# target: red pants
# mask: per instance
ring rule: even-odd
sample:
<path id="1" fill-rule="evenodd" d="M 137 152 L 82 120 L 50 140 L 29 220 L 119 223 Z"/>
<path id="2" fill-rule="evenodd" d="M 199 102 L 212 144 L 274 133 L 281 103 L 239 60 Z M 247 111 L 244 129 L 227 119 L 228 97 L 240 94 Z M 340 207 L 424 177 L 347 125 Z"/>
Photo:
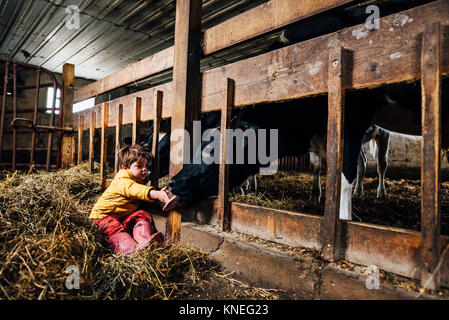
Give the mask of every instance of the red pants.
<path id="1" fill-rule="evenodd" d="M 131 253 L 144 247 L 151 242 L 164 243 L 164 237 L 162 233 L 157 231 L 154 225 L 153 220 L 150 214 L 143 210 L 138 210 L 126 217 L 122 221 L 112 216 L 108 216 L 101 219 L 94 219 L 93 221 L 97 224 L 99 228 L 105 235 L 109 244 L 116 253 L 122 253 L 124 254 Z"/>

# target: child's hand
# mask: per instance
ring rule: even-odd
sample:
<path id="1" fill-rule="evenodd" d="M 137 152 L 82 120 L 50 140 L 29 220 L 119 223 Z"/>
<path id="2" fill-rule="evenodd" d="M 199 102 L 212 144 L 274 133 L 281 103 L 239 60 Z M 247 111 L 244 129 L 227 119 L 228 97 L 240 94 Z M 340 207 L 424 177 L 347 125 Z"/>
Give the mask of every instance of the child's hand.
<path id="1" fill-rule="evenodd" d="M 169 201 L 169 199 L 168 195 L 165 190 L 167 188 L 165 188 L 161 190 L 151 190 L 150 193 L 150 198 L 158 200 L 164 204 Z"/>

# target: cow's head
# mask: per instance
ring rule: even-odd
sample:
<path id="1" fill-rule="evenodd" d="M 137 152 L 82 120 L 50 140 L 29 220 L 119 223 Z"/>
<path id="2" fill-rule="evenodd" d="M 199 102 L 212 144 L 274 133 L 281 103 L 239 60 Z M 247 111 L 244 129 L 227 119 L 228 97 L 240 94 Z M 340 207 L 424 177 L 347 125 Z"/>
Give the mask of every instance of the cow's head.
<path id="1" fill-rule="evenodd" d="M 196 202 L 218 193 L 218 170 L 219 166 L 216 164 L 204 165 L 206 164 L 186 164 L 180 172 L 173 177 L 168 184 L 169 190 L 172 194 L 177 195 L 181 204 L 188 204 Z"/>

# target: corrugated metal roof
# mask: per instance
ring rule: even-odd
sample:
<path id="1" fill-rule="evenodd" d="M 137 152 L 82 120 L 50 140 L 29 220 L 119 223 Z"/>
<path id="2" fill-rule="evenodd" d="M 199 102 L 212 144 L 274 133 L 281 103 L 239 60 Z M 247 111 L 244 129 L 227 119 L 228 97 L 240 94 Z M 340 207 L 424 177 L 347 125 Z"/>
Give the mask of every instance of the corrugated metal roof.
<path id="1" fill-rule="evenodd" d="M 0 5 L 0 56 L 40 66 L 57 73 L 61 73 L 63 63 L 71 63 L 75 65 L 76 76 L 88 79 L 98 79 L 151 55 L 156 52 L 173 45 L 176 0 L 171 0 L 1 0 Z M 203 0 L 203 13 L 202 18 L 203 28 L 208 28 L 224 20 L 269 0 Z M 79 29 L 69 29 L 66 25 L 68 9 L 71 4 L 79 8 Z"/>
<path id="2" fill-rule="evenodd" d="M 174 44 L 175 0 L 0 0 L 0 56 L 40 66 L 57 73 L 61 73 L 63 63 L 74 63 L 76 77 L 97 80 L 132 64 Z M 362 23 L 367 16 L 365 10 L 367 5 L 375 3 L 380 6 L 382 16 L 435 0 L 361 0 L 347 7 L 338 8 L 298 22 L 299 29 L 292 29 L 294 42 L 306 40 L 326 33 L 333 32 L 342 27 Z M 256 55 L 273 49 L 272 45 L 279 37 L 280 31 L 271 33 L 203 58 L 200 65 L 202 71 Z M 203 0 L 202 9 L 202 28 L 206 29 L 263 3 L 269 0 Z M 171 80 L 171 69 L 167 71 L 133 83 L 134 89 L 139 90 Z M 70 29 L 66 27 L 67 9 L 74 4 L 79 10 L 80 23 L 78 29 Z M 333 23 L 333 17 L 339 17 L 339 24 Z"/>

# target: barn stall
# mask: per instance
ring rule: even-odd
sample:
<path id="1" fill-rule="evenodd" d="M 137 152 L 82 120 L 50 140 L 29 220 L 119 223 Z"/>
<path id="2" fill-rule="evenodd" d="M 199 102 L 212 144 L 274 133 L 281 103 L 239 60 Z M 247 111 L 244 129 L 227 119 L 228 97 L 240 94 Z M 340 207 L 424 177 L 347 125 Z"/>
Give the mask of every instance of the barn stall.
<path id="1" fill-rule="evenodd" d="M 330 1 L 322 2 L 306 1 L 299 7 L 295 1 L 279 1 L 271 0 L 206 29 L 202 26 L 201 1 L 178 1 L 176 5 L 176 25 L 173 45 L 75 91 L 73 85 L 76 65 L 66 64 L 63 71 L 63 111 L 61 147 L 61 166 L 67 167 L 73 164 L 76 154 L 78 163 L 83 161 L 83 138 L 89 129 L 89 167 L 93 172 L 95 148 L 100 151 L 100 181 L 107 186 L 107 159 L 112 156 L 123 135 L 121 128 L 131 123 L 133 141 L 137 141 L 143 121 L 172 118 L 171 130 L 188 127 L 189 119 L 196 119 L 199 113 L 222 110 L 222 129 L 229 125 L 230 110 L 260 103 L 299 99 L 327 93 L 329 98 L 326 199 L 323 216 L 229 202 L 227 186 L 228 168 L 224 165 L 220 168 L 219 193 L 217 200 L 202 203 L 195 218 L 199 222 L 206 222 L 217 227 L 220 232 L 232 231 L 287 245 L 322 251 L 325 262 L 343 260 L 362 265 L 375 265 L 385 271 L 421 281 L 422 286 L 435 290 L 447 286 L 447 268 L 446 249 L 449 238 L 440 235 L 439 179 L 440 161 L 440 109 L 441 81 L 435 81 L 447 75 L 447 47 L 448 1 L 416 2 L 409 8 L 381 17 L 381 29 L 369 32 L 363 24 L 357 24 L 262 54 L 256 43 L 266 41 L 282 28 L 305 20 L 311 23 L 327 12 L 334 14 L 378 2 L 374 1 Z M 347 221 L 338 220 L 343 137 L 344 94 L 346 90 L 369 88 L 392 83 L 419 81 L 427 99 L 423 99 L 423 149 L 422 168 L 422 187 L 421 232 Z M 70 112 L 73 104 L 141 80 L 146 79 L 150 88 L 107 101 L 79 114 Z M 182 233 L 180 212 L 173 210 L 167 216 L 167 236 L 174 242 L 179 241 Z M 95 131 L 98 127 L 101 132 L 100 142 L 95 144 Z M 174 176 L 181 167 L 170 166 L 170 176 Z M 236 58 L 229 58 L 230 52 L 240 52 Z M 115 127 L 115 134 L 111 140 L 111 127 Z M 70 128 L 79 133 L 76 138 Z"/>

